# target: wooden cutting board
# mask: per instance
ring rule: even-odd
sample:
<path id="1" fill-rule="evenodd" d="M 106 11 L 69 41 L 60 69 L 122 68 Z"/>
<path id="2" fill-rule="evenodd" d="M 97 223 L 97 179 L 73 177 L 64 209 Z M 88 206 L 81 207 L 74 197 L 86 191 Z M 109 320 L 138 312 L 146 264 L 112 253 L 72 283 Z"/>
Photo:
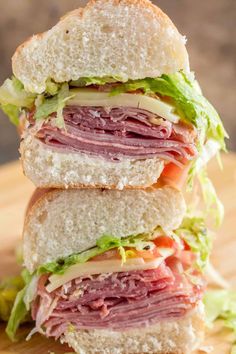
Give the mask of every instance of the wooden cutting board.
<path id="1" fill-rule="evenodd" d="M 34 187 L 22 174 L 20 164 L 17 162 L 0 167 L 0 278 L 18 273 L 19 269 L 15 261 L 15 248 L 20 239 L 26 206 Z M 210 164 L 209 169 L 210 176 L 215 184 L 219 195 L 225 206 L 226 213 L 224 223 L 218 233 L 212 257 L 212 262 L 226 279 L 236 288 L 236 155 L 232 154 L 223 156 L 224 171 L 219 170 L 218 166 L 215 162 Z M 27 354 L 31 353 L 38 354 L 44 354 L 52 352 L 58 354 L 70 352 L 69 348 L 56 343 L 52 340 L 48 340 L 38 335 L 34 336 L 30 342 L 25 342 L 23 338 L 28 329 L 27 327 L 22 328 L 20 332 L 22 339 L 19 343 L 11 343 L 7 338 L 4 332 L 4 324 L 0 325 L 0 354 Z M 230 342 L 231 336 L 229 332 L 223 330 L 218 324 L 206 337 L 206 345 L 214 345 L 213 354 L 228 354 L 230 351 Z"/>

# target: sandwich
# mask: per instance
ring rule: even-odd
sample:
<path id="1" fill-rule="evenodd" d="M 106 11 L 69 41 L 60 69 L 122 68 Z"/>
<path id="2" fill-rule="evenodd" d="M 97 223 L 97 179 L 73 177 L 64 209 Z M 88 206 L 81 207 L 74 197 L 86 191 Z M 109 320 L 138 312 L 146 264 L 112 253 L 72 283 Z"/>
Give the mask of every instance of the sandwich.
<path id="1" fill-rule="evenodd" d="M 199 159 L 206 161 L 221 149 L 225 150 L 224 139 L 227 135 L 218 114 L 202 93 L 199 85 L 190 71 L 188 55 L 185 45 L 186 41 L 166 15 L 157 7 L 147 0 L 98 0 L 89 2 L 85 8 L 72 11 L 48 32 L 34 36 L 19 47 L 13 57 L 12 65 L 14 76 L 6 81 L 0 89 L 0 105 L 12 122 L 21 126 L 22 138 L 20 149 L 23 168 L 26 175 L 38 187 L 46 188 L 93 187 L 122 189 L 127 188 L 146 188 L 161 181 L 176 186 L 182 185 L 194 176 Z"/>
<path id="2" fill-rule="evenodd" d="M 9 337 L 14 340 L 20 323 L 30 314 L 34 322 L 34 327 L 28 336 L 28 340 L 36 333 L 67 343 L 75 352 L 83 354 L 144 354 L 188 354 L 200 345 L 204 334 L 204 312 L 202 300 L 206 285 L 204 275 L 211 249 L 211 241 L 201 214 L 194 215 L 187 207 L 182 192 L 186 183 L 192 184 L 194 176 L 198 175 L 208 213 L 218 212 L 218 221 L 222 219 L 223 209 L 203 167 L 218 152 L 225 149 L 226 132 L 218 114 L 204 96 L 190 69 L 185 39 L 162 11 L 147 0 L 91 0 L 85 8 L 72 11 L 48 32 L 34 36 L 19 47 L 13 57 L 13 77 L 6 80 L 0 88 L 0 106 L 14 124 L 18 125 L 21 136 L 20 152 L 24 173 L 38 187 L 28 206 L 23 233 L 24 287 L 17 295 L 6 330 Z"/>
<path id="3" fill-rule="evenodd" d="M 77 353 L 95 354 L 126 353 L 134 354 L 145 353 L 153 354 L 164 353 L 189 353 L 197 347 L 203 338 L 204 328 L 204 314 L 202 298 L 205 287 L 203 276 L 204 268 L 207 262 L 211 245 L 202 219 L 186 215 L 186 207 L 181 191 L 167 186 L 142 190 L 103 190 L 97 189 L 37 190 L 32 198 L 27 211 L 23 235 L 23 246 L 26 286 L 18 295 L 7 328 L 8 335 L 14 340 L 16 329 L 29 311 L 35 323 L 33 330 L 29 333 L 28 340 L 36 333 L 68 343 Z"/>

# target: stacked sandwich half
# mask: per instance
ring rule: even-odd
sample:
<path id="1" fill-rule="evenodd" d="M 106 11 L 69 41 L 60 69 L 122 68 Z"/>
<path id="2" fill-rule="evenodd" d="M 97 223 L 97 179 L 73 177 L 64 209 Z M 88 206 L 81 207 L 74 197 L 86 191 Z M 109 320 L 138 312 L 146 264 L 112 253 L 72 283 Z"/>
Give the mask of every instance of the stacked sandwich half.
<path id="1" fill-rule="evenodd" d="M 20 150 L 25 175 L 38 187 L 30 202 L 26 215 L 23 237 L 25 288 L 18 294 L 7 329 L 9 335 L 12 339 L 21 321 L 29 311 L 35 323 L 29 338 L 36 332 L 66 342 L 78 353 L 94 354 L 189 353 L 202 341 L 204 329 L 204 315 L 202 299 L 205 288 L 204 273 L 210 250 L 210 242 L 201 213 L 196 217 L 186 205 L 183 195 L 184 190 L 193 183 L 196 175 L 200 176 L 205 198 L 211 196 L 206 209 L 221 208 L 203 168 L 209 159 L 225 146 L 224 141 L 226 134 L 218 114 L 202 94 L 200 87 L 190 71 L 185 41 L 168 17 L 148 0 L 93 0 L 84 8 L 69 13 L 54 27 L 46 33 L 33 37 L 17 49 L 13 59 L 13 78 L 6 80 L 0 90 L 1 107 L 14 123 L 19 124 L 22 138 Z"/>

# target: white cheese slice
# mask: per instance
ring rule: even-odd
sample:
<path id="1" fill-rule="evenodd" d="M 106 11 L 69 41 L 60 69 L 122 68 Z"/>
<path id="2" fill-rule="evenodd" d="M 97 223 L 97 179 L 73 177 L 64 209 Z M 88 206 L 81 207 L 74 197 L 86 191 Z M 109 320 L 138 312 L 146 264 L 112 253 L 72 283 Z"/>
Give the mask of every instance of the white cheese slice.
<path id="1" fill-rule="evenodd" d="M 138 108 L 146 110 L 155 114 L 173 123 L 179 123 L 180 118 L 175 112 L 175 107 L 167 103 L 155 98 L 148 96 L 140 94 L 136 94 L 124 93 L 113 96 L 111 96 L 109 92 L 100 92 L 96 90 L 92 89 L 71 89 L 70 92 L 75 96 L 67 102 L 67 105 L 91 106 L 114 107 L 127 107 Z M 155 119 L 151 122 L 155 125 Z"/>
<path id="2" fill-rule="evenodd" d="M 78 277 L 85 276 L 100 274 L 118 272 L 126 272 L 139 270 L 143 270 L 154 269 L 158 268 L 165 258 L 173 253 L 173 250 L 166 253 L 161 257 L 156 258 L 150 261 L 146 261 L 142 258 L 129 258 L 126 262 L 122 264 L 122 261 L 117 259 L 113 260 L 95 261 L 89 261 L 83 264 L 76 264 L 67 269 L 65 273 L 61 275 L 56 274 L 49 277 L 49 284 L 46 288 L 48 292 L 51 292 L 58 288 L 64 284 Z"/>

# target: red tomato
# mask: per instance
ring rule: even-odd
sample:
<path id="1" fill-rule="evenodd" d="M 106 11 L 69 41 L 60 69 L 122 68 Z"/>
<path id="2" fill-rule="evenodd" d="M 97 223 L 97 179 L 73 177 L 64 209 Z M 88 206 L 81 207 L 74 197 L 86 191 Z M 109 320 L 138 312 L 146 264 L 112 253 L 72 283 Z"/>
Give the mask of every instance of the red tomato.
<path id="1" fill-rule="evenodd" d="M 180 167 L 175 164 L 171 162 L 172 163 L 169 163 L 165 166 L 163 171 L 161 175 L 162 179 L 163 179 L 164 183 L 176 186 L 176 187 L 181 188 L 184 184 L 186 182 L 187 176 L 189 169 L 189 162 L 186 166 Z"/>
<path id="2" fill-rule="evenodd" d="M 184 245 L 184 250 L 189 251 L 191 250 L 191 248 L 187 243 L 186 241 L 182 240 L 182 241 Z"/>
<path id="3" fill-rule="evenodd" d="M 176 244 L 174 240 L 167 236 L 161 236 L 157 238 L 153 241 L 157 247 L 166 248 L 176 248 Z"/>

